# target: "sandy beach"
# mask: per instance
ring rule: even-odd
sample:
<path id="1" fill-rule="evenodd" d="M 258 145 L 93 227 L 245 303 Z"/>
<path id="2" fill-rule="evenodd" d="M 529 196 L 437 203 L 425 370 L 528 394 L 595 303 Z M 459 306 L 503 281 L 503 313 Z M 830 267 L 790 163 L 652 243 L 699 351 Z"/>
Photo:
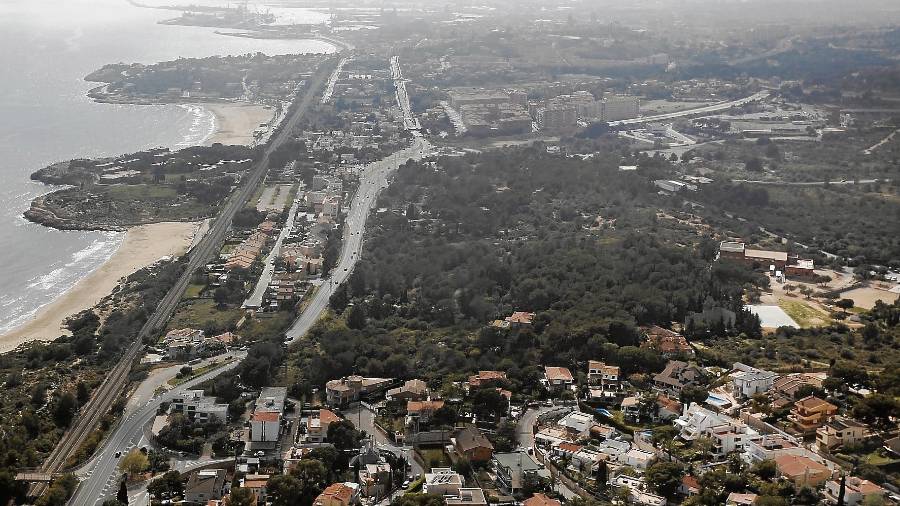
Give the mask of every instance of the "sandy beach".
<path id="1" fill-rule="evenodd" d="M 66 333 L 62 326 L 63 321 L 68 317 L 81 311 L 93 307 L 116 287 L 120 279 L 156 262 L 163 257 L 183 254 L 191 244 L 200 225 L 199 223 L 159 223 L 136 227 L 129 229 L 120 247 L 110 259 L 53 302 L 45 306 L 28 322 L 0 337 L 0 353 L 9 351 L 26 342 L 37 340 L 50 341 Z"/>
<path id="2" fill-rule="evenodd" d="M 217 143 L 228 145 L 249 145 L 253 140 L 253 132 L 263 123 L 268 123 L 274 118 L 274 110 L 265 108 L 259 105 L 242 103 L 203 103 L 203 107 L 212 112 L 216 118 L 216 132 L 206 141 L 206 145 Z"/>

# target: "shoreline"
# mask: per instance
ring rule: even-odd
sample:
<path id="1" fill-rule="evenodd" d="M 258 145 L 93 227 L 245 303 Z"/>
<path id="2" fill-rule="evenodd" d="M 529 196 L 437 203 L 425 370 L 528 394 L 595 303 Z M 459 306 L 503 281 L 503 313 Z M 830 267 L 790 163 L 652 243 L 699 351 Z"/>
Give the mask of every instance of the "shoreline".
<path id="1" fill-rule="evenodd" d="M 275 117 L 275 109 L 267 109 L 261 105 L 243 102 L 226 103 L 211 102 L 200 102 L 192 104 L 202 107 L 214 115 L 215 119 L 215 129 L 200 145 L 209 146 L 216 143 L 226 145 L 244 145 L 251 146 L 256 142 L 254 131 L 264 123 L 269 124 L 271 129 L 271 123 Z"/>
<path id="2" fill-rule="evenodd" d="M 124 227 L 99 226 L 73 220 L 61 220 L 40 205 L 46 195 L 60 190 L 52 187 L 47 193 L 34 199 L 23 217 L 40 225 L 63 230 L 89 230 L 122 231 L 126 235 L 114 253 L 109 258 L 67 290 L 42 307 L 27 321 L 0 335 L 0 354 L 12 351 L 24 344 L 35 341 L 48 342 L 70 333 L 64 328 L 65 320 L 82 311 L 93 308 L 115 290 L 121 279 L 166 257 L 177 257 L 187 252 L 198 236 L 205 233 L 205 222 L 163 222 Z M 261 105 L 241 102 L 195 102 L 188 104 L 202 107 L 214 115 L 215 129 L 196 145 L 210 146 L 215 143 L 252 146 L 255 142 L 254 133 L 262 123 L 272 124 L 276 117 L 274 109 L 268 109 Z M 140 105 L 162 105 L 158 104 L 135 104 Z"/>
<path id="3" fill-rule="evenodd" d="M 117 287 L 120 280 L 143 268 L 153 265 L 166 256 L 177 256 L 186 253 L 202 223 L 163 222 L 129 228 L 115 253 L 105 262 L 81 279 L 68 290 L 43 307 L 28 321 L 0 336 L 0 353 L 9 352 L 26 343 L 36 341 L 52 341 L 69 332 L 62 327 L 66 319 L 84 310 L 94 307 Z"/>

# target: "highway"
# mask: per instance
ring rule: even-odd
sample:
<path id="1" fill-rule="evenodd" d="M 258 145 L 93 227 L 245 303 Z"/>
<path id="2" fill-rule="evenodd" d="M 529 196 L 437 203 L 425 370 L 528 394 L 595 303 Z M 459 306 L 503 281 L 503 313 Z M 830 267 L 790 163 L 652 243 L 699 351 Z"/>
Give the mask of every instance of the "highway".
<path id="1" fill-rule="evenodd" d="M 745 105 L 749 103 L 762 100 L 769 96 L 769 91 L 761 91 L 750 96 L 737 100 L 719 103 L 707 106 L 670 113 L 648 116 L 609 122 L 609 126 L 613 127 L 620 126 L 637 125 L 647 123 L 665 121 L 678 118 L 700 114 L 708 114 L 718 112 Z"/>
<path id="2" fill-rule="evenodd" d="M 180 277 L 159 303 L 156 310 L 148 319 L 139 332 L 134 342 L 123 354 L 122 358 L 107 375 L 102 384 L 96 388 L 90 400 L 81 410 L 78 417 L 43 463 L 41 472 L 51 474 L 62 472 L 68 458 L 94 429 L 126 387 L 128 375 L 136 358 L 143 348 L 143 340 L 159 332 L 171 317 L 194 273 L 208 262 L 220 248 L 234 216 L 256 190 L 267 171 L 271 154 L 286 141 L 322 87 L 334 64 L 333 59 L 330 64 L 323 64 L 305 92 L 302 99 L 281 129 L 264 150 L 261 157 L 242 180 L 239 188 L 230 195 L 207 233 L 189 253 L 186 267 Z M 47 484 L 34 484 L 29 491 L 29 496 L 38 497 L 46 491 Z M 97 451 L 108 453 L 105 445 Z"/>
<path id="3" fill-rule="evenodd" d="M 368 164 L 361 172 L 359 186 L 350 204 L 350 210 L 344 221 L 341 255 L 331 273 L 317 289 L 311 300 L 286 333 L 286 342 L 290 344 L 302 337 L 310 330 L 327 306 L 331 296 L 338 287 L 347 280 L 361 253 L 366 223 L 369 213 L 376 202 L 378 193 L 388 185 L 389 176 L 410 159 L 418 161 L 430 154 L 433 146 L 413 128 L 419 124 L 411 111 L 399 62 L 399 57 L 391 57 L 391 70 L 397 92 L 395 96 L 403 116 L 404 126 L 409 130 L 413 130 L 413 138 L 411 146 L 393 154 L 384 159 Z"/>
<path id="4" fill-rule="evenodd" d="M 419 160 L 431 153 L 431 144 L 426 140 L 416 135 L 410 147 L 366 166 L 360 175 L 360 186 L 351 202 L 349 212 L 345 219 L 341 255 L 331 273 L 317 289 L 308 305 L 286 333 L 288 345 L 300 338 L 310 330 L 327 306 L 331 296 L 338 287 L 347 280 L 361 253 L 366 223 L 369 214 L 377 199 L 378 193 L 388 185 L 388 177 L 407 160 Z"/>
<path id="5" fill-rule="evenodd" d="M 68 503 L 74 505 L 90 505 L 100 503 L 108 497 L 115 494 L 118 489 L 118 479 L 121 474 L 118 470 L 119 459 L 114 455 L 119 451 L 123 456 L 129 449 L 147 444 L 144 438 L 144 428 L 156 416 L 159 406 L 164 402 L 169 401 L 177 395 L 221 374 L 236 367 L 247 353 L 231 353 L 237 360 L 182 384 L 161 396 L 153 397 L 147 402 L 138 402 L 125 412 L 124 417 L 93 460 L 84 469 L 85 477 Z M 165 377 L 149 378 L 145 383 L 147 386 L 146 390 L 151 390 L 165 382 Z"/>

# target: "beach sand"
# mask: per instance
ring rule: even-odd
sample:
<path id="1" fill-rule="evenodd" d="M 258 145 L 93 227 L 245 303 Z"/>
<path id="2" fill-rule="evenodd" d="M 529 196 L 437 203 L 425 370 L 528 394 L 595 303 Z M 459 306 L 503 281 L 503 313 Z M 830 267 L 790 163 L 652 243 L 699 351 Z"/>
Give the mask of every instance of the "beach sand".
<path id="1" fill-rule="evenodd" d="M 30 321 L 0 337 L 0 353 L 9 352 L 24 343 L 36 340 L 51 341 L 68 332 L 61 327 L 67 317 L 94 306 L 116 287 L 120 279 L 156 262 L 163 257 L 183 254 L 191 244 L 200 225 L 199 223 L 159 223 L 134 227 L 128 230 L 122 244 L 109 260 L 80 281 L 68 291 L 51 303 L 41 308 Z"/>
<path id="2" fill-rule="evenodd" d="M 253 140 L 253 132 L 263 123 L 268 123 L 274 118 L 274 110 L 265 108 L 259 105 L 242 103 L 206 103 L 201 104 L 215 115 L 217 124 L 217 131 L 206 141 L 206 145 L 217 143 L 228 145 L 249 145 Z"/>

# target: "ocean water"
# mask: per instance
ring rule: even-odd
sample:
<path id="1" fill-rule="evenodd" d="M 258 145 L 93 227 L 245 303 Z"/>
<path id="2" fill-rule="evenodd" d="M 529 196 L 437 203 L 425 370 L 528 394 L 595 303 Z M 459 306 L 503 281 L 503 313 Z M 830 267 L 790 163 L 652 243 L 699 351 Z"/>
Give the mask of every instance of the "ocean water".
<path id="1" fill-rule="evenodd" d="M 210 28 L 159 25 L 157 21 L 179 14 L 175 12 L 135 7 L 124 0 L 0 0 L 0 247 L 0 334 L 28 321 L 40 307 L 53 301 L 114 254 L 125 234 L 109 232 L 58 231 L 32 224 L 21 218 L 32 199 L 53 189 L 29 180 L 30 173 L 50 163 L 74 158 L 114 155 L 159 146 L 176 149 L 202 143 L 215 131 L 215 117 L 202 106 L 179 105 L 149 106 L 94 104 L 85 94 L 94 84 L 85 82 L 82 77 L 106 63 L 123 62 L 151 63 L 178 58 L 262 52 L 268 54 L 332 52 L 333 46 L 319 41 L 257 40 L 218 35 Z"/>

